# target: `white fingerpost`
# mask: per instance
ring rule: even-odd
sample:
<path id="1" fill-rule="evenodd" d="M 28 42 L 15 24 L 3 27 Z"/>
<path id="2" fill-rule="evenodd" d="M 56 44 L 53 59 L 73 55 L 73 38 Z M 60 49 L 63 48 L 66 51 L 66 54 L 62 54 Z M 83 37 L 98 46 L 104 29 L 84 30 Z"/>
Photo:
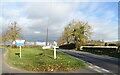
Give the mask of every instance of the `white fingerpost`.
<path id="1" fill-rule="evenodd" d="M 20 47 L 20 59 L 21 57 L 21 45 Z"/>
<path id="2" fill-rule="evenodd" d="M 56 46 L 54 46 L 54 59 L 56 59 Z"/>

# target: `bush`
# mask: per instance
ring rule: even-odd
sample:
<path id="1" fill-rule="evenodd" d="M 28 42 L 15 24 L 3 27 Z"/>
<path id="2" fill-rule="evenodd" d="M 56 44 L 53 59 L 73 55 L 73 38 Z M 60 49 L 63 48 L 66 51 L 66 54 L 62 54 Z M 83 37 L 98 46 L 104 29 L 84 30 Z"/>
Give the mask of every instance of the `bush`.
<path id="1" fill-rule="evenodd" d="M 115 44 L 108 44 L 108 46 L 118 46 Z"/>
<path id="2" fill-rule="evenodd" d="M 106 44 L 105 42 L 105 46 L 108 46 L 107 42 Z"/>
<path id="3" fill-rule="evenodd" d="M 66 49 L 75 49 L 75 44 L 71 43 L 72 44 L 67 44 L 60 46 L 59 47 L 59 48 Z"/>

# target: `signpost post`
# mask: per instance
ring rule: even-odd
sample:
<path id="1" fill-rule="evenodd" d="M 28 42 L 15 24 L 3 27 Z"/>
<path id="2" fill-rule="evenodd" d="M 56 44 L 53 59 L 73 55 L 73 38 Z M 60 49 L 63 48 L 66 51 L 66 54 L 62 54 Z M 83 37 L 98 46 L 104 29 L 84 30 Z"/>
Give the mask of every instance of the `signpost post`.
<path id="1" fill-rule="evenodd" d="M 21 46 L 25 46 L 24 45 L 25 40 L 17 40 L 15 41 L 16 45 L 20 47 L 20 57 L 21 59 L 22 51 L 21 53 L 22 49 L 21 51 Z"/>
<path id="2" fill-rule="evenodd" d="M 20 59 L 21 57 L 21 45 L 20 47 Z"/>
<path id="3" fill-rule="evenodd" d="M 56 46 L 54 46 L 54 59 L 56 59 Z"/>
<path id="4" fill-rule="evenodd" d="M 54 59 L 56 59 L 56 48 L 57 44 L 54 40 Z"/>

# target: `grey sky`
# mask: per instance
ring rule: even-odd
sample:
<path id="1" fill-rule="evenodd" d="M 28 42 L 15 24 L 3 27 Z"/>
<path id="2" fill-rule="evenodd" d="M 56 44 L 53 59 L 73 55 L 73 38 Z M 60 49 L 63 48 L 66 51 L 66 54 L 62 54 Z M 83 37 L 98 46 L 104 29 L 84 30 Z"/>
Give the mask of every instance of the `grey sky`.
<path id="1" fill-rule="evenodd" d="M 39 40 L 41 41 L 45 41 L 46 31 L 46 30 L 48 26 L 49 34 L 49 39 L 50 41 L 57 40 L 61 35 L 63 31 L 65 26 L 72 20 L 74 19 L 87 22 L 92 26 L 94 33 L 92 36 L 92 39 L 97 40 L 107 40 L 105 41 L 113 40 L 117 40 L 118 38 L 118 10 L 117 1 L 116 3 L 114 2 L 72 2 L 74 1 L 68 2 L 46 2 L 36 2 L 32 1 L 34 2 L 6 2 L 4 3 L 0 6 L 2 14 L 0 17 L 0 20 L 2 20 L 0 23 L 2 25 L 2 29 L 0 30 L 4 30 L 11 22 L 16 21 L 21 28 L 22 28 L 22 32 L 24 35 L 26 40 L 31 41 L 35 41 Z"/>

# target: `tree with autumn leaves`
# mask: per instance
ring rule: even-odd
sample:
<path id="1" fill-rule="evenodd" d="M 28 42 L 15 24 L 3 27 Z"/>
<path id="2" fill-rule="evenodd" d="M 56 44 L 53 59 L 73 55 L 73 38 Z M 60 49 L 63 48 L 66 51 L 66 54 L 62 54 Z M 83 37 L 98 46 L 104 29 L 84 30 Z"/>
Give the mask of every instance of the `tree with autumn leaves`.
<path id="1" fill-rule="evenodd" d="M 76 21 L 74 20 L 70 22 L 64 29 L 64 31 L 62 35 L 58 41 L 58 43 L 60 46 L 59 42 L 60 43 L 62 44 L 60 45 L 67 44 L 74 43 L 77 49 L 81 48 L 80 47 L 80 46 L 85 45 L 86 45 L 86 44 L 88 40 L 91 36 L 92 32 L 92 27 L 87 23 L 89 22 Z"/>
<path id="2" fill-rule="evenodd" d="M 5 46 L 6 44 L 6 42 L 10 42 L 11 41 L 12 42 L 18 39 L 23 38 L 24 38 L 24 37 L 21 32 L 21 29 L 18 25 L 17 27 L 17 22 L 14 22 L 9 25 L 11 26 L 8 26 L 8 28 L 2 32 L 2 44 L 3 42 Z"/>

